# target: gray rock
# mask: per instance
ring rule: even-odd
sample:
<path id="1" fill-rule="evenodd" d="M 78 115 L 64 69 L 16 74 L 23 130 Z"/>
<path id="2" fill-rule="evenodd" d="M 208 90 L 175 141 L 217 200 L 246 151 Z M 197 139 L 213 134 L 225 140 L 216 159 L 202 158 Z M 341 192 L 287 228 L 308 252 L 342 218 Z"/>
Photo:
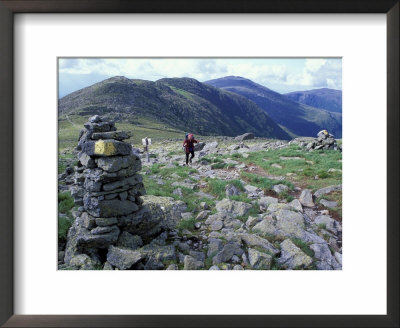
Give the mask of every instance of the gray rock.
<path id="1" fill-rule="evenodd" d="M 261 197 L 258 202 L 260 206 L 264 207 L 262 208 L 266 208 L 271 204 L 278 203 L 278 199 L 273 197 L 265 196 L 267 197 Z"/>
<path id="2" fill-rule="evenodd" d="M 96 159 L 96 163 L 98 167 L 108 172 L 116 172 L 122 170 L 120 169 L 125 169 L 130 168 L 131 172 L 135 173 L 141 170 L 141 162 L 139 156 L 138 158 L 135 154 L 131 154 L 127 156 L 100 157 Z"/>
<path id="3" fill-rule="evenodd" d="M 220 268 L 216 265 L 214 265 L 210 267 L 209 270 L 220 270 Z"/>
<path id="4" fill-rule="evenodd" d="M 301 239 L 304 235 L 305 223 L 303 216 L 299 213 L 292 211 L 285 210 L 281 210 L 276 212 L 276 227 L 283 236 L 294 237 Z"/>
<path id="5" fill-rule="evenodd" d="M 275 220 L 274 219 L 272 216 L 265 216 L 264 218 L 253 227 L 252 231 L 260 233 L 264 235 L 274 235 L 276 232 Z"/>
<path id="6" fill-rule="evenodd" d="M 88 255 L 84 254 L 80 254 L 75 256 L 70 260 L 69 264 L 82 270 L 93 270 L 94 268 L 94 264 L 92 260 Z"/>
<path id="7" fill-rule="evenodd" d="M 247 229 L 251 229 L 261 220 L 257 217 L 255 217 L 249 216 L 245 224 L 245 225 Z"/>
<path id="8" fill-rule="evenodd" d="M 258 187 L 253 186 L 249 185 L 245 185 L 244 188 L 246 193 L 254 193 L 260 190 Z"/>
<path id="9" fill-rule="evenodd" d="M 313 244 L 309 247 L 314 251 L 314 257 L 320 261 L 316 263 L 318 269 L 323 270 L 330 270 L 335 269 L 333 270 L 341 269 L 340 265 L 332 254 L 330 250 L 328 245 L 326 243 L 324 244 Z"/>
<path id="10" fill-rule="evenodd" d="M 103 270 L 114 270 L 113 266 L 108 262 L 106 261 L 103 267 Z"/>
<path id="11" fill-rule="evenodd" d="M 317 225 L 324 225 L 328 231 L 332 232 L 336 234 L 337 233 L 337 229 L 335 227 L 335 220 L 329 216 L 325 215 L 320 215 L 315 218 L 314 223 Z"/>
<path id="12" fill-rule="evenodd" d="M 129 132 L 121 131 L 111 131 L 109 132 L 99 132 L 93 133 L 91 139 L 96 140 L 103 139 L 113 139 L 121 141 L 124 140 L 128 139 L 132 136 Z"/>
<path id="13" fill-rule="evenodd" d="M 330 186 L 323 188 L 320 189 L 315 192 L 314 195 L 315 198 L 318 198 L 323 195 L 326 194 L 336 191 L 338 191 L 342 190 L 342 185 L 338 185 L 334 186 Z"/>
<path id="14" fill-rule="evenodd" d="M 231 241 L 224 245 L 223 249 L 219 252 L 217 254 L 213 259 L 213 264 L 215 265 L 221 263 L 230 261 L 233 256 L 234 255 L 241 256 L 243 253 L 243 251 L 238 243 Z"/>
<path id="15" fill-rule="evenodd" d="M 222 229 L 223 227 L 223 221 L 221 220 L 214 220 L 210 225 L 210 229 L 213 231 L 217 231 Z"/>
<path id="16" fill-rule="evenodd" d="M 274 185 L 272 189 L 278 194 L 280 194 L 281 193 L 289 190 L 289 187 L 285 185 L 281 184 L 277 184 L 279 185 Z"/>
<path id="17" fill-rule="evenodd" d="M 214 238 L 209 238 L 208 241 L 208 247 L 207 256 L 209 257 L 214 256 L 219 252 L 222 250 L 223 246 L 222 240 Z"/>
<path id="18" fill-rule="evenodd" d="M 242 241 L 249 247 L 260 247 L 273 254 L 275 254 L 279 253 L 279 250 L 274 247 L 267 239 L 261 237 L 254 234 L 251 234 L 243 233 L 239 235 Z"/>
<path id="19" fill-rule="evenodd" d="M 207 218 L 207 217 L 211 212 L 212 211 L 205 210 L 200 212 L 199 212 L 197 216 L 196 215 L 196 220 L 203 220 Z"/>
<path id="20" fill-rule="evenodd" d="M 179 270 L 178 265 L 176 264 L 170 264 L 167 268 L 166 270 Z"/>
<path id="21" fill-rule="evenodd" d="M 200 208 L 204 210 L 208 210 L 209 206 L 208 205 L 206 202 L 200 202 L 199 207 L 200 205 Z"/>
<path id="22" fill-rule="evenodd" d="M 208 143 L 204 146 L 203 151 L 212 150 L 217 149 L 218 147 L 218 142 L 215 141 L 215 142 Z"/>
<path id="23" fill-rule="evenodd" d="M 163 270 L 165 266 L 164 265 L 160 260 L 153 256 L 150 256 L 144 267 L 144 270 Z"/>
<path id="24" fill-rule="evenodd" d="M 293 209 L 300 212 L 303 212 L 303 209 L 301 204 L 299 200 L 297 199 L 295 199 L 288 204 L 292 209 Z"/>
<path id="25" fill-rule="evenodd" d="M 140 248 L 143 244 L 143 242 L 140 236 L 136 235 L 133 235 L 125 231 L 123 231 L 120 235 L 117 242 L 117 246 L 125 247 L 126 248 L 135 249 Z"/>
<path id="26" fill-rule="evenodd" d="M 96 225 L 96 221 L 95 218 L 90 215 L 86 212 L 83 212 L 79 218 L 78 217 L 77 223 L 84 228 L 89 230 L 93 229 Z"/>
<path id="27" fill-rule="evenodd" d="M 233 270 L 244 270 L 242 266 L 240 265 L 235 265 L 233 268 Z"/>
<path id="28" fill-rule="evenodd" d="M 254 139 L 254 134 L 252 133 L 245 133 L 245 134 L 235 137 L 235 140 L 242 141 L 247 140 Z"/>
<path id="29" fill-rule="evenodd" d="M 196 151 L 200 151 L 204 149 L 202 148 L 204 148 L 206 144 L 204 142 L 200 142 L 196 144 L 195 143 L 194 150 Z"/>
<path id="30" fill-rule="evenodd" d="M 227 186 L 226 184 L 225 190 L 226 196 L 229 197 L 233 196 L 240 195 L 240 191 L 232 184 L 228 184 Z"/>
<path id="31" fill-rule="evenodd" d="M 269 270 L 271 267 L 272 261 L 272 257 L 269 255 L 250 248 L 248 251 L 249 259 L 250 264 L 253 269 L 265 270 Z"/>
<path id="32" fill-rule="evenodd" d="M 334 201 L 330 201 L 323 199 L 321 199 L 320 201 L 320 205 L 321 204 L 326 207 L 329 208 L 334 208 L 338 206 L 338 203 Z"/>
<path id="33" fill-rule="evenodd" d="M 299 248 L 295 245 L 293 243 L 290 239 L 287 239 L 280 244 L 281 248 L 281 256 L 278 260 L 279 264 L 288 268 L 289 269 L 300 268 L 309 266 L 312 262 L 312 258 L 307 255 Z"/>
<path id="34" fill-rule="evenodd" d="M 78 158 L 81 164 L 86 167 L 89 168 L 95 168 L 96 166 L 95 160 L 85 153 L 84 152 L 80 152 L 78 156 Z"/>
<path id="35" fill-rule="evenodd" d="M 307 189 L 304 189 L 301 193 L 299 200 L 302 205 L 308 207 L 313 207 L 315 206 L 313 200 L 311 190 Z"/>
<path id="36" fill-rule="evenodd" d="M 121 270 L 125 270 L 130 268 L 135 264 L 140 261 L 143 257 L 142 256 L 139 252 L 128 249 L 118 247 L 110 246 L 109 250 L 107 254 L 107 261 L 114 266 Z"/>
<path id="37" fill-rule="evenodd" d="M 252 206 L 249 204 L 242 202 L 231 200 L 225 198 L 217 203 L 216 206 L 216 210 L 220 213 L 226 214 L 232 216 L 232 217 L 245 216 L 250 210 Z"/>
<path id="38" fill-rule="evenodd" d="M 128 200 L 124 200 L 124 201 L 116 199 L 108 200 L 102 200 L 98 197 L 92 197 L 91 198 L 89 194 L 85 194 L 83 201 L 85 210 L 91 215 L 95 217 L 102 217 L 106 218 L 111 217 L 128 215 L 138 210 L 139 208 L 137 204 Z"/>
<path id="39" fill-rule="evenodd" d="M 112 217 L 108 218 L 96 218 L 95 221 L 97 225 L 98 226 L 103 227 L 113 225 L 118 223 L 118 221 L 116 217 Z"/>
<path id="40" fill-rule="evenodd" d="M 204 263 L 193 258 L 192 256 L 186 255 L 184 258 L 184 270 L 198 270 L 204 268 Z"/>
<path id="41" fill-rule="evenodd" d="M 267 209 L 268 213 L 273 213 L 282 210 L 292 210 L 292 207 L 290 205 L 283 203 L 273 203 L 269 205 Z"/>

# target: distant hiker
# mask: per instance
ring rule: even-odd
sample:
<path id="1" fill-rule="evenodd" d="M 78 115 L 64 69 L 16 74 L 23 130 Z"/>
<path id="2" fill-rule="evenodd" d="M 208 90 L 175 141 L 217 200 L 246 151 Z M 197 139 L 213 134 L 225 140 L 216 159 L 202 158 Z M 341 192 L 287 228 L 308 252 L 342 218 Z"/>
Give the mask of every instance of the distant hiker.
<path id="1" fill-rule="evenodd" d="M 186 165 L 190 164 L 189 163 L 189 162 L 192 163 L 192 159 L 194 158 L 194 143 L 198 143 L 199 142 L 195 139 L 194 138 L 193 134 L 188 134 L 186 139 L 186 135 L 185 137 L 185 140 L 183 144 L 184 149 L 185 147 L 186 157 Z M 189 158 L 189 154 L 191 154 L 190 160 Z"/>

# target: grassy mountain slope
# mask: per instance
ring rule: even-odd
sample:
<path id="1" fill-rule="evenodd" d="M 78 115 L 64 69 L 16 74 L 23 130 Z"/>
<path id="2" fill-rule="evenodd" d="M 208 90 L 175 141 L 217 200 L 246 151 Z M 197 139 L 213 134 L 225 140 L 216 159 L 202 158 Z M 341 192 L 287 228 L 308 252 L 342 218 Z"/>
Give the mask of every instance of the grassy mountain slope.
<path id="1" fill-rule="evenodd" d="M 318 108 L 325 109 L 331 112 L 342 113 L 342 91 L 338 90 L 331 89 L 325 88 L 320 89 L 316 89 L 312 90 L 292 92 L 284 95 L 294 101 L 307 105 Z"/>
<path id="2" fill-rule="evenodd" d="M 284 139 L 290 138 L 267 114 L 251 101 L 243 97 L 226 92 L 204 84 L 189 78 L 162 79 L 155 82 L 140 80 L 134 80 L 123 77 L 113 77 L 65 96 L 59 100 L 59 109 L 60 119 L 64 119 L 72 115 L 87 116 L 97 114 L 106 116 L 119 122 L 124 122 L 149 128 L 154 125 L 180 131 L 189 131 L 202 135 L 220 135 L 233 136 L 252 131 L 257 136 Z"/>
<path id="3" fill-rule="evenodd" d="M 339 138 L 342 136 L 341 114 L 337 113 L 331 113 L 325 110 L 316 108 L 295 102 L 282 95 L 252 81 L 241 77 L 228 76 L 223 78 L 207 81 L 205 83 L 227 91 L 241 95 L 253 101 L 262 109 L 267 112 L 269 116 L 285 130 L 293 136 L 315 136 L 319 130 L 326 129 Z"/>

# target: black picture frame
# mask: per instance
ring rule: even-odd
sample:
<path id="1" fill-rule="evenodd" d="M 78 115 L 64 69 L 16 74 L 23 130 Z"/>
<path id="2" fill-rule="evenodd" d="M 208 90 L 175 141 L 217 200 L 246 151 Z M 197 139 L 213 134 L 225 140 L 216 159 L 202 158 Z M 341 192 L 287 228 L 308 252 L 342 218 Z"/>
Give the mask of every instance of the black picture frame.
<path id="1" fill-rule="evenodd" d="M 202 326 L 211 327 L 399 327 L 399 131 L 399 0 L 393 0 L 210 0 L 196 1 L 174 0 L 63 0 L 0 0 L 0 109 L 1 113 L 0 126 L 0 206 L 1 210 L 0 229 L 0 323 L 6 327 L 198 327 Z M 14 205 L 13 172 L 13 134 L 18 132 L 18 127 L 13 120 L 13 19 L 15 13 L 384 13 L 387 17 L 387 243 L 387 315 L 326 315 L 280 316 L 276 315 L 238 316 L 215 315 L 211 316 L 177 316 L 156 316 L 66 315 L 14 315 L 13 281 L 13 209 Z"/>

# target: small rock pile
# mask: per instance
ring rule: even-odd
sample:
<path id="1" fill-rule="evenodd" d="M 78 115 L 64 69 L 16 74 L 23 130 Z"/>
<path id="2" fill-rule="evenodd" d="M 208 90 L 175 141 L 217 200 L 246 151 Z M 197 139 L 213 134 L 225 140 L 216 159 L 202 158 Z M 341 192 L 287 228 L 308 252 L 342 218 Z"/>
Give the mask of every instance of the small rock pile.
<path id="1" fill-rule="evenodd" d="M 75 204 L 80 206 L 76 213 L 75 222 L 69 233 L 64 262 L 69 265 L 72 259 L 79 253 L 86 254 L 92 258 L 101 257 L 98 250 L 105 250 L 111 245 L 117 243 L 121 230 L 139 223 L 143 215 L 140 211 L 142 201 L 139 196 L 145 194 L 142 177 L 136 173 L 141 170 L 141 160 L 133 151 L 132 146 L 123 140 L 130 138 L 130 134 L 122 131 L 116 131 L 114 123 L 104 121 L 97 115 L 90 118 L 84 125 L 86 129 L 81 131 L 77 149 L 80 150 L 78 157 L 79 161 L 75 176 L 75 186 L 71 189 Z"/>
<path id="2" fill-rule="evenodd" d="M 321 130 L 323 131 L 318 132 L 317 137 L 314 141 L 310 142 L 306 145 L 306 149 L 310 151 L 315 150 L 324 149 L 337 150 L 341 150 L 341 147 L 337 145 L 336 140 L 335 140 L 333 135 L 329 133 L 325 130 Z"/>

